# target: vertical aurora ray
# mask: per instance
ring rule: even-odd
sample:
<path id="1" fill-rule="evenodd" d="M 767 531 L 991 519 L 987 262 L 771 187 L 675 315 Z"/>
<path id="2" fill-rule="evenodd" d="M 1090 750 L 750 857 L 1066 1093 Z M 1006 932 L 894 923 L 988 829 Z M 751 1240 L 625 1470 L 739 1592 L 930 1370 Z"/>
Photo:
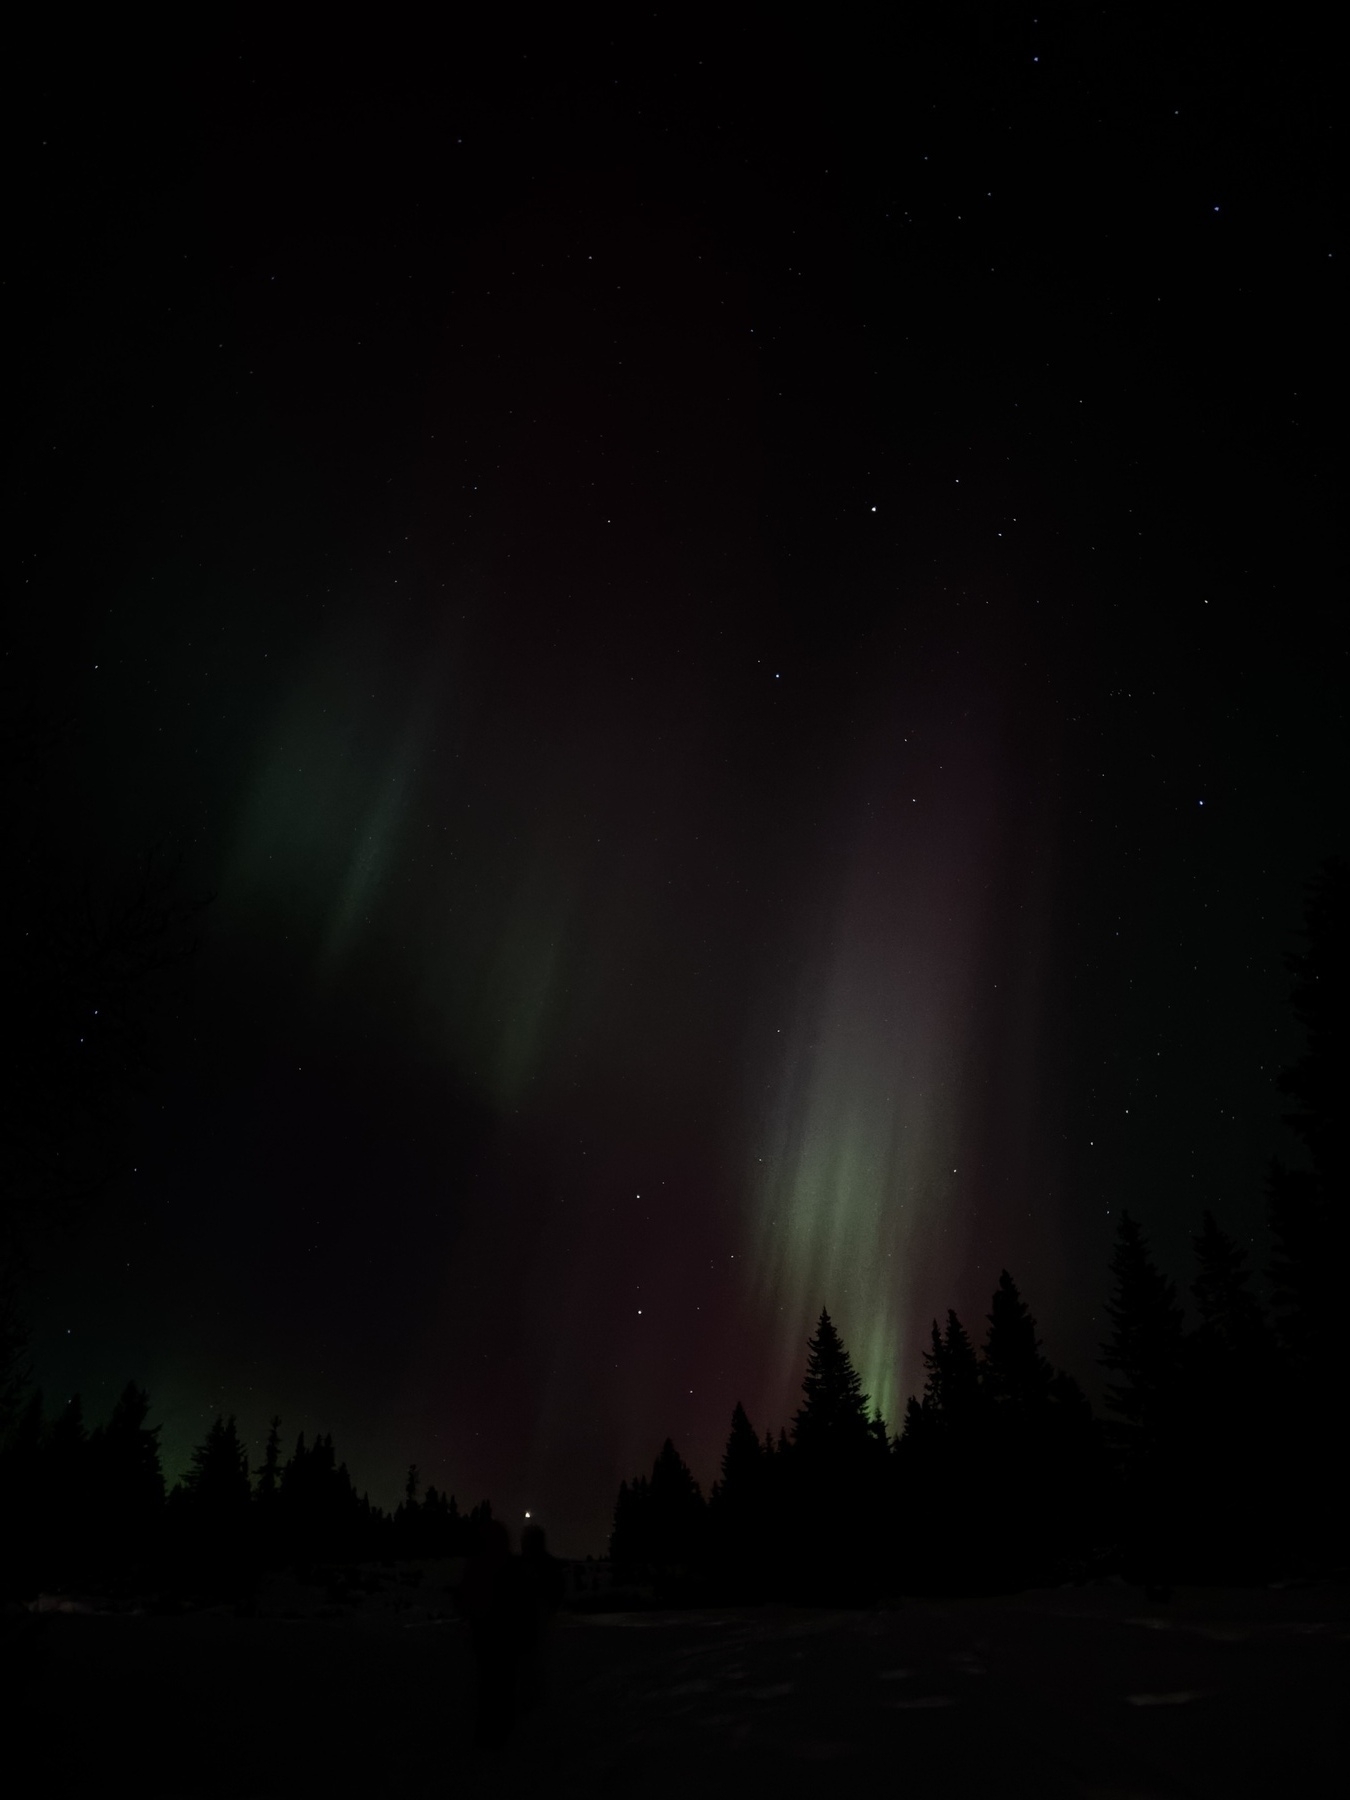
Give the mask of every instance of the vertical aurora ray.
<path id="1" fill-rule="evenodd" d="M 978 1143 L 983 1070 L 978 1001 L 992 905 L 1000 900 L 1000 777 L 966 710 L 953 709 L 958 722 L 923 732 L 884 731 L 856 784 L 835 893 L 824 905 L 820 952 L 800 972 L 781 1021 L 762 1028 L 781 1048 L 767 1078 L 759 1072 L 758 1129 L 751 1167 L 757 1304 L 776 1335 L 780 1405 L 790 1408 L 808 1335 L 822 1304 L 835 1316 L 874 1406 L 895 1430 L 905 1395 L 918 1384 L 917 1339 L 938 1291 L 948 1292 L 964 1266 L 976 1222 L 972 1145 Z"/>
<path id="2" fill-rule="evenodd" d="M 916 1267 L 928 1260 L 953 1184 L 960 1124 L 959 1069 L 949 1029 L 949 1001 L 918 957 L 886 954 L 860 929 L 857 914 L 845 908 L 825 978 L 802 984 L 779 1097 L 768 1119 L 758 1176 L 757 1268 L 761 1303 L 778 1312 L 783 1356 L 792 1365 L 822 1303 L 841 1324 L 872 1402 L 892 1424 L 896 1421 L 902 1358 Z"/>

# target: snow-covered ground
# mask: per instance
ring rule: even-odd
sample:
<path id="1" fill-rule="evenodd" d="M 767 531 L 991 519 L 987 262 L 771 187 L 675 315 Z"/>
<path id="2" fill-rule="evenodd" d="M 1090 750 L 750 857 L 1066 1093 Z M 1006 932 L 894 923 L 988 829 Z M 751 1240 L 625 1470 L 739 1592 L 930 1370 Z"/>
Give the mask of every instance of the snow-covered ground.
<path id="1" fill-rule="evenodd" d="M 276 1584 L 250 1619 L 223 1608 L 180 1616 L 46 1612 L 28 1646 L 36 1652 L 18 1703 L 43 1754 L 43 1792 L 82 1794 L 106 1785 L 113 1770 L 140 1771 L 160 1795 L 428 1794 L 668 1795 L 900 1793 L 908 1797 L 1151 1800 L 1332 1793 L 1343 1770 L 1349 1607 L 1345 1583 L 1284 1590 L 1181 1591 L 1163 1606 L 1126 1587 L 1082 1587 L 990 1600 L 907 1602 L 885 1611 L 833 1612 L 780 1608 L 561 1616 L 551 1637 L 547 1705 L 524 1718 L 504 1752 L 474 1751 L 468 1642 L 446 1591 L 456 1571 L 441 1564 L 337 1602 L 323 1591 Z"/>

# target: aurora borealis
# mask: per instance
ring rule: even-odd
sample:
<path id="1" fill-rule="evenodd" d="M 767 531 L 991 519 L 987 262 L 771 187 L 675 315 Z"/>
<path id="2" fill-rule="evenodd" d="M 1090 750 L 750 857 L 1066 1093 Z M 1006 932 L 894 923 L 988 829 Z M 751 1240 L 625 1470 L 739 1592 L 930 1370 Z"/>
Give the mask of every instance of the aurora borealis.
<path id="1" fill-rule="evenodd" d="M 1229 20 L 1224 47 L 1007 10 L 967 39 L 953 24 L 877 19 L 873 46 L 658 21 L 592 44 L 466 40 L 440 65 L 242 44 L 227 57 L 190 45 L 107 91 L 93 59 L 37 79 L 23 119 L 18 578 L 27 597 L 9 677 L 69 723 L 71 754 L 49 769 L 50 815 L 98 873 L 149 840 L 177 846 L 191 887 L 214 896 L 158 1085 L 137 1121 L 137 1170 L 62 1250 L 34 1303 L 34 1371 L 51 1394 L 82 1389 L 90 1415 L 132 1375 L 151 1389 L 170 1474 L 220 1408 L 258 1445 L 275 1410 L 286 1432 L 331 1430 L 360 1487 L 391 1503 L 406 1469 L 514 1518 L 529 1504 L 566 1551 L 600 1549 L 615 1487 L 671 1434 L 706 1486 L 738 1398 L 762 1433 L 791 1417 L 811 1321 L 828 1304 L 877 1406 L 897 1425 L 933 1318 L 954 1305 L 978 1334 L 1001 1267 L 1013 1271 L 1053 1357 L 1092 1386 L 1113 1209 L 1128 1203 L 1177 1269 L 1203 1206 L 1255 1242 L 1293 1032 L 1281 960 L 1297 932 L 1302 886 L 1343 830 L 1333 791 L 1345 703 L 1330 645 L 1330 210 L 1300 87 Z"/>

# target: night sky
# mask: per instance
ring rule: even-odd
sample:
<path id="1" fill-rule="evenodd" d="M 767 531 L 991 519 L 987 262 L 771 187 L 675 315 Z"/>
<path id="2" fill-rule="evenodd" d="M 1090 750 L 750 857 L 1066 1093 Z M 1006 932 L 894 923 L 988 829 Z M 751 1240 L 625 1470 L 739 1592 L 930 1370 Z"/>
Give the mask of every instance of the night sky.
<path id="1" fill-rule="evenodd" d="M 235 1412 L 256 1457 L 274 1410 L 285 1436 L 330 1430 L 359 1487 L 392 1505 L 406 1469 L 516 1521 L 529 1505 L 564 1553 L 602 1550 L 615 1488 L 671 1435 L 707 1487 L 738 1397 L 761 1431 L 791 1418 L 814 1316 L 827 1304 L 892 1427 L 917 1387 L 930 1318 L 954 1305 L 978 1336 L 1001 1267 L 1014 1272 L 1052 1355 L 1093 1392 L 1114 1223 L 1128 1206 L 1178 1280 L 1205 1206 L 1264 1263 L 1264 1165 L 1284 1142 L 1275 1074 L 1298 1048 L 1282 957 L 1296 946 L 1304 883 L 1343 842 L 1345 663 L 1339 633 L 1331 383 L 1335 270 L 1330 52 L 1282 17 L 1002 6 L 761 15 L 701 32 L 684 10 L 562 31 L 288 46 L 250 37 L 31 44 L 11 68 L 8 256 L 11 617 L 5 681 L 68 723 L 49 775 L 51 818 L 96 872 L 157 841 L 182 854 L 186 889 L 215 896 L 135 1139 L 135 1168 L 64 1243 L 32 1304 L 36 1379 L 98 1419 L 129 1376 L 149 1387 L 171 1479 L 216 1412 Z"/>

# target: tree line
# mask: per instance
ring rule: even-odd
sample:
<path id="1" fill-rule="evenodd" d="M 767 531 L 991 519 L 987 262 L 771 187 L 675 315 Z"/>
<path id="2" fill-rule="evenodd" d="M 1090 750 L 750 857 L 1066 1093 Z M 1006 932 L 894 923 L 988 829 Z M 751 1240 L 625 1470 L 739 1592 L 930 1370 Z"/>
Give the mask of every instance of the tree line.
<path id="1" fill-rule="evenodd" d="M 1097 1416 L 1080 1386 L 1044 1356 L 1034 1319 L 1010 1274 L 1000 1276 L 979 1346 L 953 1310 L 932 1325 L 923 1386 L 894 1430 L 873 1411 L 834 1323 L 823 1310 L 809 1345 L 801 1405 L 790 1427 L 761 1437 L 737 1403 L 718 1479 L 706 1499 L 669 1438 L 647 1474 L 619 1487 L 610 1550 L 621 1576 L 676 1595 L 865 1597 L 879 1592 L 987 1590 L 1111 1571 L 1149 1582 L 1258 1579 L 1344 1563 L 1339 1477 L 1347 1449 L 1346 1384 L 1340 1370 L 1340 1286 L 1350 1262 L 1342 1098 L 1346 1092 L 1346 866 L 1330 863 L 1311 889 L 1304 950 L 1288 959 L 1307 1051 L 1281 1078 L 1289 1126 L 1306 1151 L 1303 1167 L 1276 1162 L 1269 1171 L 1270 1300 L 1262 1304 L 1244 1250 L 1206 1213 L 1194 1238 L 1193 1325 L 1134 1217 L 1122 1215 L 1111 1260 L 1104 1417 Z M 106 1422 L 88 1429 L 77 1397 L 51 1417 L 23 1380 L 24 1326 L 0 1282 L 0 1593 L 14 1595 L 79 1584 L 242 1589 L 263 1568 L 468 1552 L 492 1517 L 486 1500 L 466 1513 L 410 1469 L 403 1500 L 389 1513 L 358 1493 L 328 1434 L 281 1457 L 280 1420 L 273 1420 L 261 1465 L 252 1471 L 233 1418 L 217 1417 L 173 1491 L 167 1491 L 147 1393 L 128 1383 Z"/>
<path id="2" fill-rule="evenodd" d="M 1113 1572 L 1163 1589 L 1175 1582 L 1251 1581 L 1344 1565 L 1347 1540 L 1338 1498 L 1347 1445 L 1347 1387 L 1340 1369 L 1341 1285 L 1350 1266 L 1343 1111 L 1346 1071 L 1346 866 L 1329 862 L 1310 890 L 1305 949 L 1287 959 L 1307 1050 L 1278 1083 L 1293 1104 L 1285 1120 L 1307 1152 L 1303 1168 L 1274 1162 L 1266 1184 L 1272 1253 L 1269 1306 L 1257 1296 L 1246 1254 L 1207 1211 L 1193 1240 L 1193 1325 L 1133 1216 L 1121 1216 L 1112 1257 L 1107 1336 L 1098 1358 L 1106 1374 L 1105 1417 L 1097 1416 L 1077 1382 L 1045 1358 L 1032 1315 L 1008 1271 L 1000 1276 L 979 1348 L 954 1310 L 932 1324 L 922 1396 L 911 1396 L 895 1432 L 870 1406 L 837 1328 L 824 1309 L 809 1342 L 801 1405 L 790 1428 L 761 1437 L 738 1402 L 717 1478 L 707 1498 L 668 1438 L 648 1474 L 620 1484 L 609 1547 L 620 1576 L 669 1596 L 864 1597 L 886 1591 L 986 1591 Z"/>
<path id="3" fill-rule="evenodd" d="M 234 1417 L 216 1416 L 179 1482 L 167 1489 L 162 1468 L 158 1425 L 149 1426 L 150 1396 L 132 1381 L 124 1388 L 106 1422 L 87 1429 L 79 1396 L 48 1418 L 40 1391 L 30 1394 L 0 1446 L 0 1490 L 5 1502 L 5 1527 L 0 1544 L 0 1592 L 11 1597 L 84 1586 L 101 1592 L 242 1594 L 265 1569 L 293 1568 L 302 1578 L 335 1563 L 467 1555 L 492 1515 L 489 1501 L 462 1512 L 455 1497 L 428 1486 L 423 1495 L 417 1465 L 409 1468 L 403 1497 L 391 1513 L 357 1491 L 345 1463 L 338 1461 L 331 1434 L 299 1438 L 283 1459 L 279 1418 L 273 1418 L 261 1463 L 252 1471 Z"/>

